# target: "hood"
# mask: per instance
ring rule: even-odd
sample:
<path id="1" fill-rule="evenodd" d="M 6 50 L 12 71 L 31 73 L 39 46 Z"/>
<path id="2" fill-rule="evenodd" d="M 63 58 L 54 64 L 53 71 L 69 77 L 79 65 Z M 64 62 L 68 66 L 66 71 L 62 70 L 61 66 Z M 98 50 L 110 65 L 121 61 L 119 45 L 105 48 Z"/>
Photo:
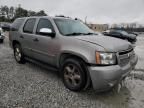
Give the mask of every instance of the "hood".
<path id="1" fill-rule="evenodd" d="M 98 45 L 104 48 L 106 51 L 111 52 L 119 52 L 120 51 L 130 49 L 128 48 L 132 47 L 130 43 L 124 40 L 111 37 L 100 35 L 88 35 L 86 36 L 78 36 L 74 38 L 78 38 L 76 39 L 87 42 Z"/>
<path id="2" fill-rule="evenodd" d="M 136 35 L 132 34 L 128 34 L 128 37 L 132 39 L 135 39 L 136 37 Z"/>

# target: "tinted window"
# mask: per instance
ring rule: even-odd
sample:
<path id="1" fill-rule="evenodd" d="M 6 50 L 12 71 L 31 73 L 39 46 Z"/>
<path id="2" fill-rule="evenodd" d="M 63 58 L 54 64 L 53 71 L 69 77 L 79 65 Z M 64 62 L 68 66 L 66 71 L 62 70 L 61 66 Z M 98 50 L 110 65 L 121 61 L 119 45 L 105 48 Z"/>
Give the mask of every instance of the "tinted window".
<path id="1" fill-rule="evenodd" d="M 25 24 L 23 31 L 27 33 L 32 33 L 33 31 L 36 20 L 37 19 L 28 19 Z"/>
<path id="2" fill-rule="evenodd" d="M 36 33 L 39 34 L 41 28 L 48 28 L 52 29 L 53 33 L 54 31 L 53 27 L 51 23 L 48 19 L 40 19 L 37 27 Z"/>
<path id="3" fill-rule="evenodd" d="M 119 32 L 113 31 L 109 33 L 113 35 L 120 36 L 121 34 Z"/>
<path id="4" fill-rule="evenodd" d="M 24 20 L 25 19 L 17 19 L 12 23 L 11 28 L 12 31 L 17 31 L 20 27 L 22 24 Z"/>

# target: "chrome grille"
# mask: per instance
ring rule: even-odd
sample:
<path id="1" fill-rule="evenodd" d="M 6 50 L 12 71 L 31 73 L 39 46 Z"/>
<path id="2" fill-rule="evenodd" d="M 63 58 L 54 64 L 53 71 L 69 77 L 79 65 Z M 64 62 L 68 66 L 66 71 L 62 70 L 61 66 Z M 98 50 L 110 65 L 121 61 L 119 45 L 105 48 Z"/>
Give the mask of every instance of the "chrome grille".
<path id="1" fill-rule="evenodd" d="M 128 50 L 120 52 L 119 53 L 119 62 L 121 63 L 119 63 L 121 67 L 122 67 L 128 64 L 134 56 L 135 56 L 134 51 L 133 49 L 128 49 Z"/>
<path id="2" fill-rule="evenodd" d="M 120 66 L 122 67 L 128 64 L 130 60 L 129 58 L 124 58 L 126 59 L 120 59 Z"/>

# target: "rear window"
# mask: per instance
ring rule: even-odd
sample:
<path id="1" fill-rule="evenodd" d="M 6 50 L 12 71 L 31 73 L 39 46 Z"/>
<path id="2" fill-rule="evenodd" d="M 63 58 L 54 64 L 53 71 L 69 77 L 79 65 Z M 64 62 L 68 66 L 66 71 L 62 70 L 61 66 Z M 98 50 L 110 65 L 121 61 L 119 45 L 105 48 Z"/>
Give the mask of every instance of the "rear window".
<path id="1" fill-rule="evenodd" d="M 36 19 L 34 18 L 30 19 L 28 19 L 25 24 L 23 30 L 24 32 L 29 33 L 33 33 L 34 26 L 35 26 Z"/>
<path id="2" fill-rule="evenodd" d="M 17 19 L 12 23 L 11 28 L 11 30 L 14 31 L 18 31 L 20 27 L 24 21 L 24 19 Z"/>

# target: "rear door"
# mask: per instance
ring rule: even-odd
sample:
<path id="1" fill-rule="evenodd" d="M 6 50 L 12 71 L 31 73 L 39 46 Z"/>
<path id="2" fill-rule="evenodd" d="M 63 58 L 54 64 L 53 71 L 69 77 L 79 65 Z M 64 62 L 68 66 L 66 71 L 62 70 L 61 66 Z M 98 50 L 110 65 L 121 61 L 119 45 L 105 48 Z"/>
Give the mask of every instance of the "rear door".
<path id="1" fill-rule="evenodd" d="M 24 54 L 30 57 L 33 57 L 33 52 L 32 51 L 34 42 L 33 38 L 34 40 L 34 35 L 36 34 L 33 34 L 34 29 L 36 22 L 36 18 L 31 18 L 27 19 L 23 27 L 22 32 L 20 37 L 22 41 L 21 40 L 22 43 Z"/>

